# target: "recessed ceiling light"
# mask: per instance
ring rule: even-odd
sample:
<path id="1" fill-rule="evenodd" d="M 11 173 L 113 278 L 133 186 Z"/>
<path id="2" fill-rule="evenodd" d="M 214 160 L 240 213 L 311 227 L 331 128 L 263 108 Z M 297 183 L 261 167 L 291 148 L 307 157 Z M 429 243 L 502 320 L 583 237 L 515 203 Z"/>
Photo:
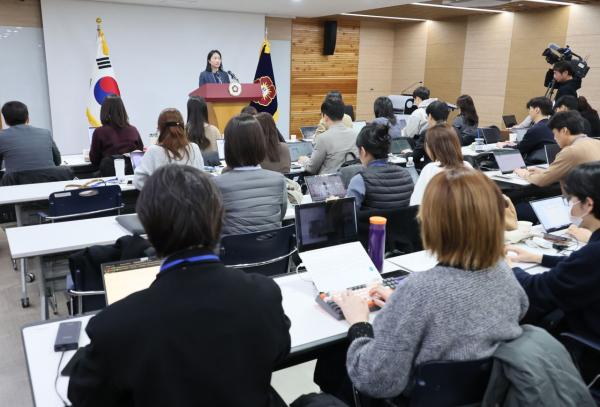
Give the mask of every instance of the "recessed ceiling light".
<path id="1" fill-rule="evenodd" d="M 428 21 L 425 19 L 412 18 L 404 17 L 393 17 L 389 16 L 369 15 L 362 14 L 348 13 L 341 13 L 341 15 L 359 17 L 373 18 L 384 19 L 398 20 L 407 21 L 417 21 L 421 22 Z"/>
<path id="2" fill-rule="evenodd" d="M 501 10 L 497 10 L 477 8 L 466 7 L 454 6 L 443 5 L 439 4 L 419 3 L 411 3 L 411 5 L 420 6 L 451 9 L 458 10 L 463 10 L 474 11 L 494 13 L 505 13 L 505 11 Z"/>

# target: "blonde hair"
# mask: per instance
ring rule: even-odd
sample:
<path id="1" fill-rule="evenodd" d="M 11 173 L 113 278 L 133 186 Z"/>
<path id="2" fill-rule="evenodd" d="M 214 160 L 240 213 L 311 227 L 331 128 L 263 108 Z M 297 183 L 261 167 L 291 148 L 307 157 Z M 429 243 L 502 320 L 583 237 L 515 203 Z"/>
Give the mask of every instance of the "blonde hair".
<path id="1" fill-rule="evenodd" d="M 467 270 L 481 270 L 495 265 L 504 255 L 505 202 L 498 187 L 481 172 L 464 168 L 446 170 L 433 177 L 426 188 L 418 216 L 421 223 L 421 235 L 424 248 L 435 254 L 438 260 L 442 264 Z"/>

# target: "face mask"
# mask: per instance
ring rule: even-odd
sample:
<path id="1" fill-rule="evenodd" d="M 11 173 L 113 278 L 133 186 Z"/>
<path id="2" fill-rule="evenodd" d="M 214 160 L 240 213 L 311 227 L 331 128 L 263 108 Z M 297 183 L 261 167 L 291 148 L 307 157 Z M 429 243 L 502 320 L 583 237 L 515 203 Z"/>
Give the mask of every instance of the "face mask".
<path id="1" fill-rule="evenodd" d="M 577 202 L 569 202 L 569 214 L 570 222 L 577 227 L 580 227 L 581 224 L 585 215 L 581 216 L 574 216 L 572 213 L 573 207 L 577 204 L 581 202 L 579 201 L 575 201 Z"/>

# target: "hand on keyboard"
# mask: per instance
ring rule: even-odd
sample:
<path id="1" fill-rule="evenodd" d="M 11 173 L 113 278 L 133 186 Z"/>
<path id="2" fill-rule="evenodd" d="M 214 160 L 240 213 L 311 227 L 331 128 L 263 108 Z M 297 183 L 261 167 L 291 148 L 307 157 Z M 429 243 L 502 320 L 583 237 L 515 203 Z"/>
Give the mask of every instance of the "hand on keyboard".
<path id="1" fill-rule="evenodd" d="M 380 308 L 383 307 L 393 292 L 393 289 L 389 287 L 384 287 L 383 285 L 379 284 L 369 290 L 369 295 L 372 299 L 373 303 Z"/>
<path id="2" fill-rule="evenodd" d="M 361 322 L 368 322 L 369 320 L 370 307 L 368 298 L 362 293 L 358 293 L 354 290 L 348 290 L 333 295 L 333 300 L 341 309 L 345 318 L 350 325 Z"/>

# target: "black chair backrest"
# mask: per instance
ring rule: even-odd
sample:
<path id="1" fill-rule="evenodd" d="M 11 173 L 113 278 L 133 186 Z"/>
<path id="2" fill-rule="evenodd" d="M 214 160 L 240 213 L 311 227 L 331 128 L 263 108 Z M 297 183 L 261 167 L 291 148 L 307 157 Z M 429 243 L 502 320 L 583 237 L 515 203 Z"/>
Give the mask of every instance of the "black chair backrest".
<path id="1" fill-rule="evenodd" d="M 420 234 L 420 227 L 416 218 L 419 206 L 410 206 L 397 209 L 366 211 L 359 211 L 358 216 L 358 231 L 359 239 L 365 250 L 368 250 L 369 217 L 373 216 L 382 216 L 387 219 L 386 230 L 386 252 L 390 252 L 394 251 L 406 254 L 422 250 L 422 246 Z"/>
<path id="2" fill-rule="evenodd" d="M 18 185 L 30 184 L 48 182 L 64 181 L 71 180 L 75 177 L 73 171 L 70 167 L 64 166 L 58 166 L 54 167 L 44 168 L 40 169 L 12 172 L 4 175 L 0 183 L 1 186 Z"/>
<path id="3" fill-rule="evenodd" d="M 114 167 L 114 160 L 118 158 L 121 159 L 121 158 L 125 160 L 125 175 L 133 175 L 133 170 L 130 158 L 126 156 L 118 155 L 112 155 L 114 156 L 105 157 L 100 161 L 99 167 L 100 177 L 111 177 L 116 175 Z"/>
<path id="4" fill-rule="evenodd" d="M 269 264 L 242 267 L 245 271 L 259 273 L 264 275 L 271 276 L 287 273 L 289 269 L 289 254 L 295 250 L 296 246 L 295 225 L 292 224 L 284 227 L 268 231 L 251 233 L 239 235 L 232 235 L 223 237 L 220 244 L 220 256 L 222 261 L 225 265 L 232 266 L 255 264 L 265 262 L 270 262 Z M 270 260 L 281 258 L 279 261 L 271 262 Z"/>
<path id="5" fill-rule="evenodd" d="M 354 110 L 352 105 L 344 105 L 344 113 L 348 115 L 352 120 L 353 121 L 355 121 L 355 115 Z"/>
<path id="6" fill-rule="evenodd" d="M 108 216 L 110 209 L 114 209 L 117 213 L 117 208 L 121 208 L 122 204 L 122 194 L 120 186 L 116 185 L 109 185 L 93 188 L 88 188 L 65 191 L 54 192 L 49 197 L 49 209 L 48 213 L 49 217 L 56 217 L 80 214 L 89 214 L 93 216 L 95 211 L 100 216 Z"/>
<path id="7" fill-rule="evenodd" d="M 415 385 L 410 396 L 410 407 L 434 406 L 441 407 L 460 406 L 480 403 L 483 399 L 489 380 L 493 364 L 493 358 L 471 361 L 442 361 L 428 362 L 417 366 L 415 373 Z"/>

